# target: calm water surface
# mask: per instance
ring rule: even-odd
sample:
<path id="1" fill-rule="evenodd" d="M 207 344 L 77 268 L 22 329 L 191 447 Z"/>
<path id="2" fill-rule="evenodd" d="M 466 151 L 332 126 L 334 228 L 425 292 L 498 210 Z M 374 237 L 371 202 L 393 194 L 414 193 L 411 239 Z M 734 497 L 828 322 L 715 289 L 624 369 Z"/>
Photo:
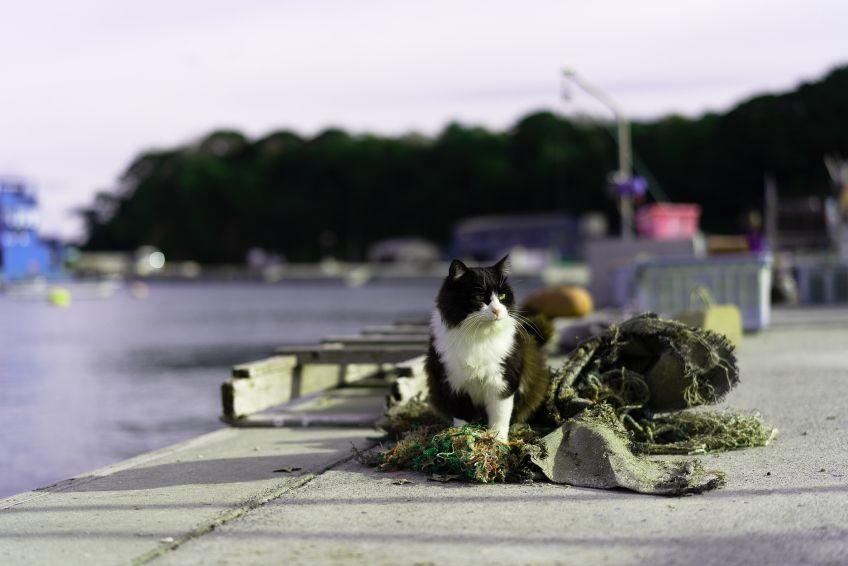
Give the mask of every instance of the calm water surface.
<path id="1" fill-rule="evenodd" d="M 272 285 L 244 283 L 153 284 L 148 299 L 135 301 L 125 291 L 108 300 L 74 302 L 69 309 L 58 309 L 41 302 L 14 301 L 0 295 L 0 498 L 41 486 L 221 427 L 219 385 L 227 378 L 230 365 L 269 355 L 280 343 L 312 343 L 327 335 L 356 332 L 365 325 L 390 323 L 399 316 L 420 314 L 429 310 L 439 283 L 435 280 L 403 283 L 374 283 L 355 289 L 332 282 Z M 533 284 L 518 282 L 519 293 Z"/>

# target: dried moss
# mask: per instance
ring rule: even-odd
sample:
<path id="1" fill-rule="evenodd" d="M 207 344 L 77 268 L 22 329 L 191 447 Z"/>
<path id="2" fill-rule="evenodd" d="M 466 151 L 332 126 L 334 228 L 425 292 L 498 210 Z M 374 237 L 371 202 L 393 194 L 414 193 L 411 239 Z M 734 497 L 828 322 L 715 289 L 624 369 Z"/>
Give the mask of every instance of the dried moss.
<path id="1" fill-rule="evenodd" d="M 451 423 L 449 419 L 439 413 L 428 401 L 415 398 L 402 405 L 395 405 L 389 409 L 382 420 L 376 426 L 388 434 L 389 438 L 398 439 L 417 428 L 425 427 L 434 432 L 448 427 Z"/>
<path id="2" fill-rule="evenodd" d="M 768 445 L 777 433 L 776 429 L 767 425 L 760 414 L 755 412 L 747 414 L 729 410 L 723 411 L 683 411 L 669 414 L 638 422 L 639 428 L 633 429 L 634 451 L 645 454 L 683 454 L 692 455 L 726 451 Z"/>
<path id="3" fill-rule="evenodd" d="M 378 467 L 382 470 L 401 470 L 406 469 L 482 483 L 505 482 L 526 482 L 532 480 L 534 471 L 530 464 L 530 456 L 542 452 L 537 438 L 529 427 L 518 430 L 507 444 L 496 439 L 495 433 L 484 427 L 473 424 L 437 430 L 424 426 L 411 430 L 391 448 L 383 453 Z"/>

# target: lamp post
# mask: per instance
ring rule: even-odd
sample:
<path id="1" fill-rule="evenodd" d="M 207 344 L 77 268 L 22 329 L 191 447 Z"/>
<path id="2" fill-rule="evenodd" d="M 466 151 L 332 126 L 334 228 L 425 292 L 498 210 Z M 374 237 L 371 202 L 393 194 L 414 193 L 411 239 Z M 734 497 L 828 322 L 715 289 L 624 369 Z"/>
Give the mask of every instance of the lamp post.
<path id="1" fill-rule="evenodd" d="M 617 123 L 617 139 L 619 167 L 613 178 L 614 183 L 618 186 L 630 185 L 633 181 L 632 168 L 632 153 L 630 129 L 630 123 L 620 106 L 604 92 L 581 77 L 572 69 L 563 69 L 563 75 L 565 79 L 573 82 L 612 111 Z M 624 240 L 630 240 L 633 236 L 633 194 L 623 189 L 619 194 L 619 210 L 621 221 L 621 235 Z"/>

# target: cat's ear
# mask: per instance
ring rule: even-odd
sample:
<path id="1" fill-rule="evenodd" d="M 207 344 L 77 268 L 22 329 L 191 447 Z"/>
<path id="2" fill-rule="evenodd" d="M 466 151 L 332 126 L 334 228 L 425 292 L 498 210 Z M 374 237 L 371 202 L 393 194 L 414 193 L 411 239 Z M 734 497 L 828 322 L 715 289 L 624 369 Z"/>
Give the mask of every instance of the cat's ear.
<path id="1" fill-rule="evenodd" d="M 511 268 L 511 264 L 509 259 L 509 255 L 507 254 L 492 267 L 495 271 L 499 273 L 503 278 L 509 275 Z"/>
<path id="2" fill-rule="evenodd" d="M 449 277 L 454 280 L 457 280 L 467 273 L 469 269 L 463 262 L 455 258 L 450 265 L 449 272 Z"/>

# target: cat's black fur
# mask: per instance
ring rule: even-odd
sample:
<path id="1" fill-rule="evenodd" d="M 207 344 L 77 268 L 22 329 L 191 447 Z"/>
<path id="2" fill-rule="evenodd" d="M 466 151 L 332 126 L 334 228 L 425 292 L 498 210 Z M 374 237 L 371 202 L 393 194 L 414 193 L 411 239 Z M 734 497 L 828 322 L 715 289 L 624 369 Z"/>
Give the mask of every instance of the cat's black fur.
<path id="1" fill-rule="evenodd" d="M 470 268 L 458 260 L 452 262 L 449 272 L 437 296 L 436 305 L 446 326 L 450 328 L 456 327 L 471 313 L 479 309 L 492 294 L 504 296 L 502 303 L 511 315 L 517 313 L 515 293 L 508 281 L 508 257 L 505 257 L 492 267 Z M 515 394 L 512 422 L 523 422 L 542 403 L 549 379 L 549 374 L 540 346 L 550 337 L 540 333 L 536 328 L 528 329 L 516 331 L 512 351 L 502 363 L 503 376 L 508 388 L 500 395 L 503 399 Z M 454 391 L 448 381 L 445 367 L 436 349 L 432 335 L 425 364 L 431 401 L 434 406 L 445 415 L 471 422 L 487 424 L 486 408 L 475 404 L 467 393 Z"/>
<path id="2" fill-rule="evenodd" d="M 448 276 L 444 281 L 436 300 L 436 305 L 448 327 L 456 327 L 471 313 L 479 309 L 483 300 L 487 302 L 492 293 L 498 294 L 502 293 L 506 295 L 505 299 L 501 302 L 509 309 L 513 309 L 515 305 L 515 297 L 514 292 L 507 279 L 508 271 L 508 256 L 504 256 L 498 263 L 490 267 L 478 268 L 469 268 L 459 260 L 455 260 L 451 263 Z"/>

